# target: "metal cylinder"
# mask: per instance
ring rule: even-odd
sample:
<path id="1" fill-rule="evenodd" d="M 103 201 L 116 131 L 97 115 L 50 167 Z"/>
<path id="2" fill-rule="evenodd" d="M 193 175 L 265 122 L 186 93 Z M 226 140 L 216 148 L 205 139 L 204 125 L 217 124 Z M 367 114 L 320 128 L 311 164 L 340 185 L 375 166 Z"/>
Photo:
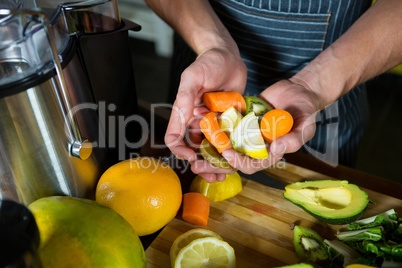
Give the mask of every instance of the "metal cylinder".
<path id="1" fill-rule="evenodd" d="M 3 174 L 1 182 L 2 199 L 12 199 L 27 204 L 43 196 L 58 195 L 66 195 L 82 197 L 93 197 L 94 192 L 99 173 L 96 160 L 93 156 L 85 160 L 81 160 L 71 156 L 68 150 L 64 116 L 60 110 L 54 90 L 54 77 L 37 86 L 32 87 L 20 93 L 0 99 L 0 138 L 1 156 L 0 169 Z"/>

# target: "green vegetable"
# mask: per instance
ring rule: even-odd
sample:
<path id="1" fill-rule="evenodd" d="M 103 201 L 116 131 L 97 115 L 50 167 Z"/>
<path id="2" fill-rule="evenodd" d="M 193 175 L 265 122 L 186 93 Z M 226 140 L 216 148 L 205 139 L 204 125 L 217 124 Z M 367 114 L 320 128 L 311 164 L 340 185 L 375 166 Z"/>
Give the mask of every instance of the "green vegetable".
<path id="1" fill-rule="evenodd" d="M 337 234 L 337 238 L 342 241 L 349 242 L 368 240 L 374 241 L 378 241 L 382 239 L 383 237 L 382 227 L 375 227 L 370 229 L 365 229 L 353 231 L 340 232 Z"/>
<path id="2" fill-rule="evenodd" d="M 329 257 L 324 244 L 323 240 L 319 234 L 313 230 L 309 228 L 300 226 L 295 226 L 293 231 L 294 237 L 294 244 L 295 250 L 299 258 L 303 261 L 311 263 L 321 263 L 327 261 Z"/>
<path id="3" fill-rule="evenodd" d="M 397 243 L 402 243 L 402 226 L 397 214 L 393 208 L 383 213 L 365 219 L 359 220 L 349 225 L 348 226 L 348 230 L 358 230 L 370 228 L 375 227 L 382 227 L 383 231 L 384 240 L 389 240 L 393 241 Z"/>
<path id="4" fill-rule="evenodd" d="M 346 181 L 326 180 L 299 182 L 285 186 L 285 190 L 284 197 L 293 203 L 301 207 L 313 216 L 322 221 L 331 224 L 345 224 L 350 223 L 360 218 L 363 214 L 369 202 L 368 195 L 357 186 Z"/>
<path id="5" fill-rule="evenodd" d="M 371 265 L 380 266 L 384 261 L 391 262 L 402 262 L 401 224 L 396 212 L 393 209 L 366 219 L 359 220 L 347 226 L 348 231 L 342 232 L 338 232 L 337 236 L 339 240 L 343 242 L 359 252 L 362 256 L 359 260 L 360 263 Z M 402 267 L 402 263 L 397 264 Z"/>
<path id="6" fill-rule="evenodd" d="M 349 246 L 342 242 L 338 240 L 334 240 L 330 241 L 328 240 L 324 240 L 329 257 L 331 266 L 333 268 L 342 267 L 346 266 L 350 264 L 357 263 L 357 261 L 361 256 L 358 252 Z"/>
<path id="7" fill-rule="evenodd" d="M 342 268 L 351 264 L 362 264 L 375 267 L 389 268 L 392 267 L 402 267 L 402 252 L 401 233 L 402 235 L 401 219 L 398 218 L 398 214 L 393 209 L 365 219 L 358 220 L 346 226 L 348 231 L 338 231 L 336 240 L 324 240 L 323 243 L 328 256 L 328 262 L 324 267 L 337 268 Z"/>

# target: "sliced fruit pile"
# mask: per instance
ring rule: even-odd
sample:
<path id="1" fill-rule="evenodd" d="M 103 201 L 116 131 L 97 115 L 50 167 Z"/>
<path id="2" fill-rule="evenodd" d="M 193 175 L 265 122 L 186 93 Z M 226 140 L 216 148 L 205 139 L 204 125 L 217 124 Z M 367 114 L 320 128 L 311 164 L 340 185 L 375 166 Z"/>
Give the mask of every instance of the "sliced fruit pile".
<path id="1" fill-rule="evenodd" d="M 214 165 L 221 168 L 232 168 L 229 163 L 225 160 L 221 154 L 225 150 L 231 148 L 242 154 L 258 159 L 264 159 L 269 157 L 265 142 L 272 143 L 273 140 L 288 133 L 292 129 L 293 123 L 293 118 L 288 112 L 280 109 L 275 109 L 269 104 L 260 98 L 253 96 L 242 96 L 238 91 L 225 91 L 221 92 L 208 92 L 203 94 L 203 101 L 205 105 L 211 112 L 204 116 L 200 123 L 200 128 L 206 138 L 201 142 L 200 152 L 203 157 Z"/>
<path id="2" fill-rule="evenodd" d="M 222 237 L 214 232 L 206 229 L 196 228 L 198 229 L 192 229 L 181 235 L 176 238 L 171 246 L 170 253 L 171 266 L 176 268 L 181 267 L 212 267 L 210 268 L 217 267 L 228 268 L 236 266 L 235 259 L 235 254 L 234 250 L 227 242 L 223 241 Z"/>

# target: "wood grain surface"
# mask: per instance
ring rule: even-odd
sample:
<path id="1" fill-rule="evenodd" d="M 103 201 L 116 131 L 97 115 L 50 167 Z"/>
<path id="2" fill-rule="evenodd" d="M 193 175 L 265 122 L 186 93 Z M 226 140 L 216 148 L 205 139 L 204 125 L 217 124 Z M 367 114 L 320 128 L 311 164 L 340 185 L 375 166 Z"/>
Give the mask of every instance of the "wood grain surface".
<path id="1" fill-rule="evenodd" d="M 331 225 L 320 222 L 300 208 L 283 198 L 283 190 L 275 189 L 243 177 L 243 191 L 235 197 L 219 202 L 211 202 L 210 217 L 206 228 L 217 233 L 235 249 L 237 267 L 277 267 L 285 265 L 299 263 L 298 258 L 294 251 L 293 242 L 293 232 L 290 227 L 291 223 L 315 229 L 325 239 L 334 239 L 335 232 L 343 226 Z M 181 234 L 193 228 L 200 228 L 182 220 L 179 212 L 177 217 L 167 225 L 153 242 L 146 250 L 146 255 L 149 268 L 156 267 L 170 267 L 169 250 L 174 240 Z M 270 169 L 265 172 L 285 184 L 299 181 L 325 179 L 335 179 L 325 175 L 290 164 L 286 164 L 283 168 Z M 376 203 L 369 205 L 363 217 L 371 216 L 393 208 L 401 215 L 402 211 L 402 200 L 397 198 L 388 196 L 369 189 L 361 188 L 368 192 L 370 200 Z"/>

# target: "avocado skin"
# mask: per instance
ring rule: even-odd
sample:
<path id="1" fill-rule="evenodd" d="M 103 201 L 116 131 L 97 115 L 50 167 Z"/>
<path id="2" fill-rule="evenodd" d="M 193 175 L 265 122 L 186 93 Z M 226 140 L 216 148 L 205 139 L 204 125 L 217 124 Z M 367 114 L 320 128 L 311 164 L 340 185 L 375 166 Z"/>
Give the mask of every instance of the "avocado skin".
<path id="1" fill-rule="evenodd" d="M 351 223 L 361 218 L 364 213 L 366 208 L 364 210 L 357 214 L 353 216 L 341 218 L 334 219 L 326 218 L 326 217 L 315 214 L 312 213 L 302 206 L 300 205 L 297 206 L 301 207 L 307 212 L 313 216 L 317 219 L 323 222 L 333 225 L 343 225 Z"/>
<path id="2" fill-rule="evenodd" d="M 339 186 L 351 187 L 359 196 L 353 198 L 360 198 L 361 205 L 361 209 L 358 211 L 350 212 L 344 215 L 335 217 L 331 217 L 328 215 L 324 215 L 313 212 L 309 207 L 299 203 L 295 200 L 285 191 L 283 194 L 284 198 L 288 200 L 298 206 L 317 219 L 323 222 L 333 225 L 343 225 L 351 223 L 361 218 L 365 211 L 370 201 L 368 198 L 368 194 L 357 186 L 353 184 L 349 184 L 347 181 L 325 180 L 316 180 L 318 181 L 313 181 L 297 182 L 286 186 L 285 189 L 294 186 L 303 187 L 303 183 L 305 186 L 305 188 L 310 187 L 317 187 L 330 183 L 335 184 L 333 183 L 339 182 Z M 346 209 L 345 213 L 349 212 Z M 352 206 L 351 209 L 355 209 Z"/>

